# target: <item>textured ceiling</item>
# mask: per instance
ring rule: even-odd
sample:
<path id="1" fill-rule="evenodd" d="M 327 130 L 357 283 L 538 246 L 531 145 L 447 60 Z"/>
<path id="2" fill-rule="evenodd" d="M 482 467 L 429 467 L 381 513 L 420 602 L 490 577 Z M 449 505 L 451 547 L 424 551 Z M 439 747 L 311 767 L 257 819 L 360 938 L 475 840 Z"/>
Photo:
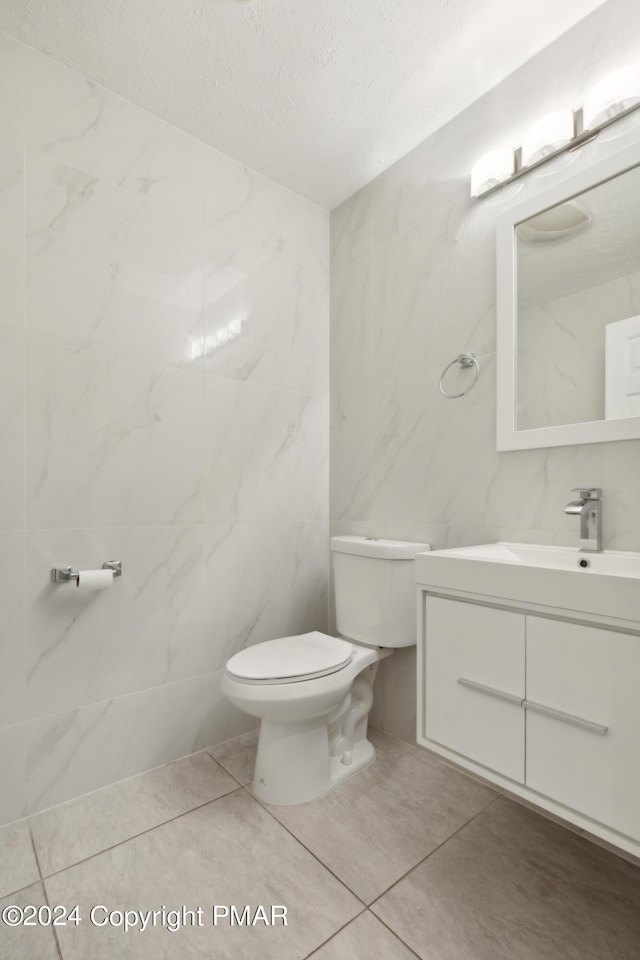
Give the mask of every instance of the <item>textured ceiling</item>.
<path id="1" fill-rule="evenodd" d="M 330 209 L 384 169 L 600 4 L 603 0 L 538 0 L 534 3 L 515 3 L 511 0 L 1 0 L 0 28 L 63 62 L 276 181 Z"/>

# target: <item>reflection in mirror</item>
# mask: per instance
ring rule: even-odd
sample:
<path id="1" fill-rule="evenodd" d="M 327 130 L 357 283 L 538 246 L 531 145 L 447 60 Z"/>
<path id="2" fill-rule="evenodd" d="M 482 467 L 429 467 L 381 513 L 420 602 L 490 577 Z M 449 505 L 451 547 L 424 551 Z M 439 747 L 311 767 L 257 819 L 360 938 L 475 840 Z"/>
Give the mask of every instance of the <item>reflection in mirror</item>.
<path id="1" fill-rule="evenodd" d="M 516 430 L 521 430 L 635 416 L 640 416 L 640 167 L 635 167 L 518 224 L 515 230 L 516 268 Z"/>

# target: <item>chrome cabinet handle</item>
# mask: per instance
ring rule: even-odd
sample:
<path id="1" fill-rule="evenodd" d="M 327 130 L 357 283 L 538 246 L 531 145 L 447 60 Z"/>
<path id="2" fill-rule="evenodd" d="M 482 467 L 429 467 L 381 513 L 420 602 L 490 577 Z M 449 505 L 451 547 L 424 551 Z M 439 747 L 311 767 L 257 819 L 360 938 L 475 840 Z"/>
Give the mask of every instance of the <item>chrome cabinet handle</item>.
<path id="1" fill-rule="evenodd" d="M 503 701 L 522 706 L 526 709 L 573 725 L 600 735 L 606 735 L 609 727 L 530 700 L 521 698 L 503 691 L 460 676 L 456 682 L 460 685 Z"/>
<path id="2" fill-rule="evenodd" d="M 547 706 L 526 699 L 521 702 L 525 709 L 566 722 L 581 728 L 600 735 L 605 735 L 608 730 L 607 726 L 587 720 Z"/>
<path id="3" fill-rule="evenodd" d="M 457 679 L 458 684 L 500 700 L 518 705 L 522 704 L 522 698 L 477 682 L 463 677 Z"/>

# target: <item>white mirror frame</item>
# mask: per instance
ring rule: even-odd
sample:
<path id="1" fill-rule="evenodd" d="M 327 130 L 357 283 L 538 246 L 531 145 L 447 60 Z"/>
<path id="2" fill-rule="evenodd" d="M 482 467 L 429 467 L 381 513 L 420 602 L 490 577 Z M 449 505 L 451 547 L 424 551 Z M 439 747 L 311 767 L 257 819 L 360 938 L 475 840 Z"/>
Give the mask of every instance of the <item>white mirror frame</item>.
<path id="1" fill-rule="evenodd" d="M 640 438 L 640 417 L 594 421 L 522 430 L 516 430 L 516 284 L 515 229 L 518 224 L 553 206 L 569 199 L 640 164 L 640 142 L 582 171 L 528 200 L 510 209 L 497 220 L 497 412 L 497 451 L 528 449 Z"/>

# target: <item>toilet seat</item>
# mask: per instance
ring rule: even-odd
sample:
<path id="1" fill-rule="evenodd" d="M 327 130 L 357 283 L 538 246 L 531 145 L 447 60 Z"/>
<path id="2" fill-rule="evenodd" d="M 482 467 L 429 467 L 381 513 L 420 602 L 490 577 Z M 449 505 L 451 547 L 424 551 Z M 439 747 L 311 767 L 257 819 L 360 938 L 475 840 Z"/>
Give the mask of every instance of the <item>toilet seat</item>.
<path id="1" fill-rule="evenodd" d="M 353 654 L 353 645 L 347 641 L 315 631 L 303 635 L 276 639 L 256 644 L 237 653 L 227 662 L 227 673 L 237 681 L 249 684 L 276 684 L 300 682 L 330 675 L 342 669 L 351 661 Z"/>

